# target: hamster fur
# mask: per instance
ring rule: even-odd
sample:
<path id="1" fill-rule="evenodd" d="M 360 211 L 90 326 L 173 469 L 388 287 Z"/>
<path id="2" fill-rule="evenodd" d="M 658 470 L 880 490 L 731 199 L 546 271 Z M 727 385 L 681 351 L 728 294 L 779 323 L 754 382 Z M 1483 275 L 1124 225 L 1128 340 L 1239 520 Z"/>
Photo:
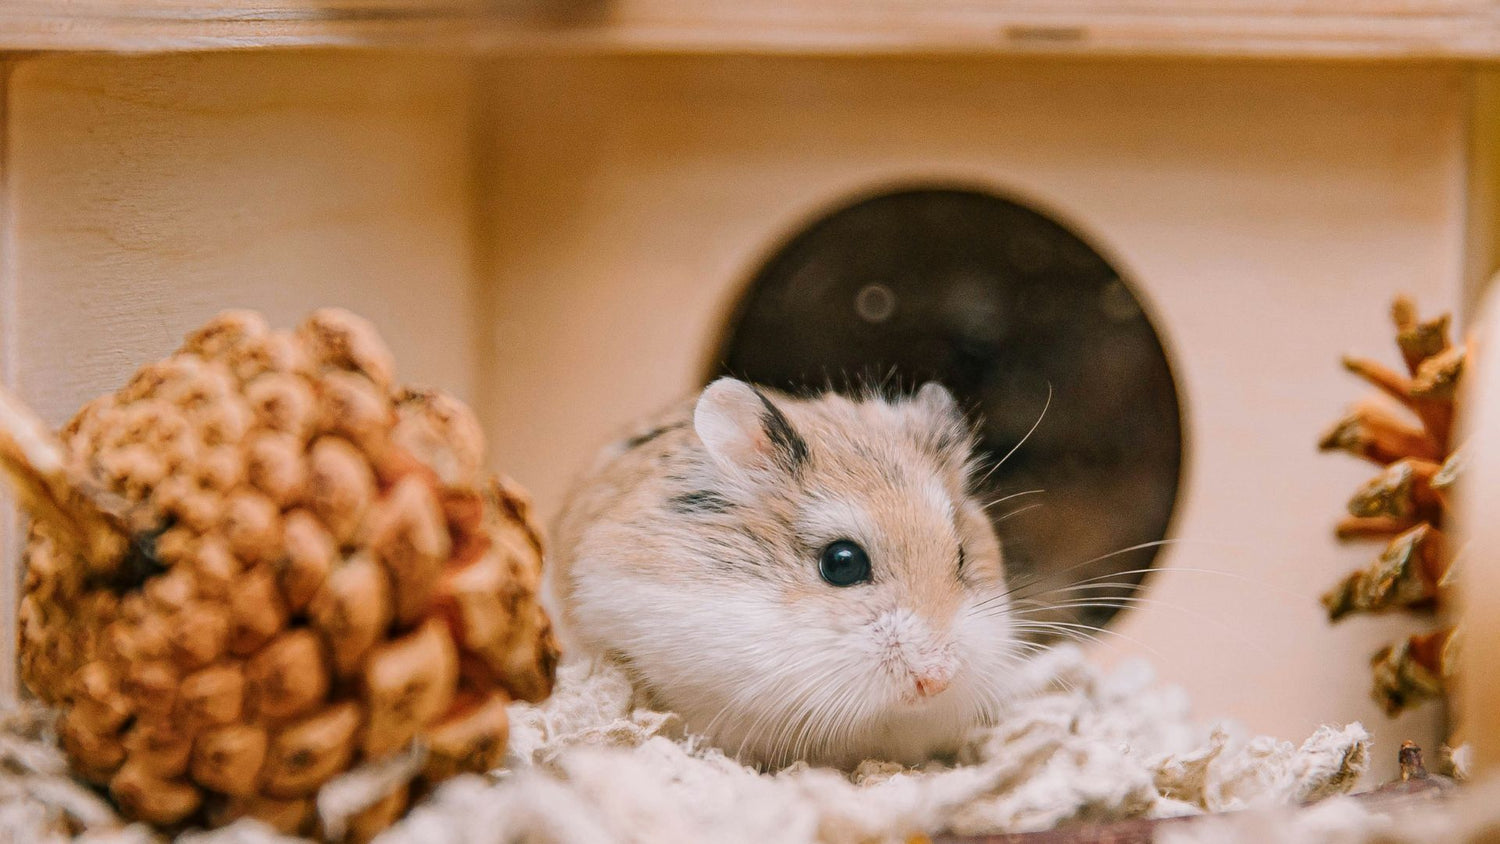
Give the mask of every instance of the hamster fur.
<path id="1" fill-rule="evenodd" d="M 574 490 L 558 524 L 548 583 L 553 612 L 573 653 L 618 658 L 659 703 L 683 716 L 687 727 L 743 761 L 774 767 L 798 760 L 845 767 L 871 757 L 912 764 L 952 751 L 965 731 L 987 719 L 1020 689 L 1026 647 L 1013 631 L 999 544 L 990 521 L 968 487 L 975 467 L 973 436 L 947 389 L 930 382 L 909 399 L 849 398 L 832 393 L 800 400 L 725 377 L 604 452 Z M 820 556 L 830 543 L 857 542 L 869 557 L 869 581 L 838 587 L 820 576 Z"/>

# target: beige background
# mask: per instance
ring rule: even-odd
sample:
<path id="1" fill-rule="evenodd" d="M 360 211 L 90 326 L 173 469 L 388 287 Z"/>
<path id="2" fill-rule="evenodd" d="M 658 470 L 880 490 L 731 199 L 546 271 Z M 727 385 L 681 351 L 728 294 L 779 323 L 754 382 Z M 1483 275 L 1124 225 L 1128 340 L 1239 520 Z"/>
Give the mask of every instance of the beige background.
<path id="1" fill-rule="evenodd" d="M 1316 434 L 1361 390 L 1336 367 L 1341 350 L 1388 354 L 1385 309 L 1393 292 L 1410 289 L 1431 309 L 1459 301 L 1471 255 L 1467 75 L 1457 67 L 978 58 L 862 58 L 554 55 L 479 59 L 414 54 L 251 53 L 136 58 L 44 56 L 15 61 L 5 87 L 3 311 L 5 376 L 54 423 L 89 396 L 119 384 L 140 361 L 169 351 L 181 333 L 223 305 L 259 306 L 284 325 L 315 304 L 345 304 L 370 314 L 397 350 L 403 378 L 451 387 L 474 401 L 490 432 L 495 465 L 518 477 L 552 513 L 571 474 L 616 426 L 694 387 L 735 287 L 778 240 L 832 202 L 896 180 L 958 179 L 995 187 L 1062 217 L 1130 274 L 1154 313 L 1180 374 L 1191 450 L 1170 565 L 1222 573 L 1163 572 L 1147 596 L 1163 604 L 1125 617 L 1105 658 L 1145 653 L 1167 679 L 1185 684 L 1200 715 L 1235 714 L 1254 729 L 1300 739 L 1319 723 L 1361 718 L 1376 731 L 1383 772 L 1402 737 L 1434 744 L 1431 711 L 1391 726 L 1367 701 L 1366 654 L 1407 626 L 1398 619 L 1326 627 L 1315 596 L 1377 548 L 1337 548 L 1328 527 L 1366 468 L 1313 450 Z"/>

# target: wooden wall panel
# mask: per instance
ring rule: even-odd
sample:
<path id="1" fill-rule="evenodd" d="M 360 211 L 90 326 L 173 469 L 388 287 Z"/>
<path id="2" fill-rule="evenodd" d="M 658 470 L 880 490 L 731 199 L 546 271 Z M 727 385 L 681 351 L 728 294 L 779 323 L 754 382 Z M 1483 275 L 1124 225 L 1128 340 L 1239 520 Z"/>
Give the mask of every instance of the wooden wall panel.
<path id="1" fill-rule="evenodd" d="M 7 136 L 3 129 L 8 120 L 8 80 L 13 64 L 10 60 L 0 60 L 0 384 L 12 389 L 16 387 L 18 370 L 17 288 L 11 262 L 14 254 L 8 200 L 9 163 L 7 153 Z M 8 485 L 0 480 L 0 701 L 12 700 L 16 693 L 16 635 L 16 592 L 21 574 L 13 563 L 19 552 L 20 520 Z"/>
<path id="2" fill-rule="evenodd" d="M 400 377 L 473 397 L 476 366 L 471 253 L 470 76 L 462 59 L 402 54 L 283 53 L 140 56 L 50 56 L 18 63 L 9 81 L 6 136 L 5 344 L 10 380 L 49 423 L 61 424 L 90 396 L 119 387 L 141 363 L 172 351 L 184 332 L 225 307 L 256 307 L 287 328 L 318 305 L 346 305 L 372 318 L 395 350 Z"/>
<path id="3" fill-rule="evenodd" d="M 920 179 L 971 181 L 1029 200 L 1069 221 L 1136 279 L 1175 356 L 1186 408 L 1190 457 L 1169 566 L 1220 570 L 1228 577 L 1167 570 L 1154 578 L 1149 596 L 1165 606 L 1126 614 L 1111 653 L 1148 655 L 1167 679 L 1185 684 L 1199 713 L 1237 715 L 1258 731 L 1301 737 L 1322 722 L 1361 719 L 1377 731 L 1381 769 L 1388 773 L 1400 738 L 1434 739 L 1431 709 L 1391 725 L 1367 698 L 1369 652 L 1405 627 L 1401 619 L 1357 620 L 1329 629 L 1317 594 L 1377 549 L 1338 547 L 1330 526 L 1368 469 L 1350 460 L 1315 453 L 1316 436 L 1362 391 L 1337 365 L 1341 351 L 1388 352 L 1387 306 L 1393 293 L 1407 289 L 1433 310 L 1457 302 L 1463 268 L 1464 95 L 1461 74 L 1443 69 L 989 60 L 626 57 L 500 61 L 493 67 L 495 190 L 492 391 L 483 406 L 496 455 L 554 514 L 571 475 L 618 425 L 694 388 L 726 307 L 762 255 L 811 216 L 859 191 Z"/>
<path id="4" fill-rule="evenodd" d="M 1466 252 L 1463 325 L 1478 311 L 1482 300 L 1500 266 L 1500 72 L 1493 68 L 1473 69 L 1466 77 L 1468 138 L 1466 185 Z"/>
<path id="5" fill-rule="evenodd" d="M 169 352 L 183 332 L 224 307 L 255 306 L 286 326 L 310 309 L 327 303 L 353 307 L 373 319 L 397 351 L 401 377 L 472 394 L 476 351 L 471 339 L 467 79 L 459 61 L 422 56 L 264 53 L 148 57 L 56 57 L 25 62 L 11 83 L 10 162 L 14 276 L 18 294 L 18 383 L 23 394 L 50 423 L 63 422 L 88 396 L 120 384 L 142 360 Z"/>

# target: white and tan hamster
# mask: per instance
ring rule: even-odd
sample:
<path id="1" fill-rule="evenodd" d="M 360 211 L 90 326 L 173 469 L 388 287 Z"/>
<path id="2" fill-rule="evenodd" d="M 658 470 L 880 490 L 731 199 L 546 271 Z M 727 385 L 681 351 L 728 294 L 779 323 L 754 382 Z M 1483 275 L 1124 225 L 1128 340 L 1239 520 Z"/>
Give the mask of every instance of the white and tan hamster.
<path id="1" fill-rule="evenodd" d="M 744 761 L 775 767 L 796 760 L 843 766 L 871 757 L 913 764 L 953 749 L 964 731 L 984 721 L 1016 691 L 1025 650 L 1013 632 L 997 535 L 968 487 L 974 467 L 972 434 L 947 389 L 930 382 L 909 399 L 851 399 L 832 393 L 800 400 L 724 377 L 635 436 L 608 448 L 574 492 L 559 523 L 548 577 L 554 613 L 573 652 L 619 658 L 660 703 L 683 716 L 688 727 Z"/>

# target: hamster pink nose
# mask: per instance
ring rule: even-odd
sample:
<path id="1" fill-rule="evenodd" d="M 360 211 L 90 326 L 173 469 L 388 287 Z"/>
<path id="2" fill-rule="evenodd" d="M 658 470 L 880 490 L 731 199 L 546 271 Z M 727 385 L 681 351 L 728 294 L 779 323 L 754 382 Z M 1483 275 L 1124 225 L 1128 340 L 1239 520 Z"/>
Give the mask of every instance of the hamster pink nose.
<path id="1" fill-rule="evenodd" d="M 932 672 L 919 675 L 915 678 L 916 691 L 920 697 L 929 698 L 937 695 L 947 689 L 951 681 L 951 677 L 945 673 Z"/>

